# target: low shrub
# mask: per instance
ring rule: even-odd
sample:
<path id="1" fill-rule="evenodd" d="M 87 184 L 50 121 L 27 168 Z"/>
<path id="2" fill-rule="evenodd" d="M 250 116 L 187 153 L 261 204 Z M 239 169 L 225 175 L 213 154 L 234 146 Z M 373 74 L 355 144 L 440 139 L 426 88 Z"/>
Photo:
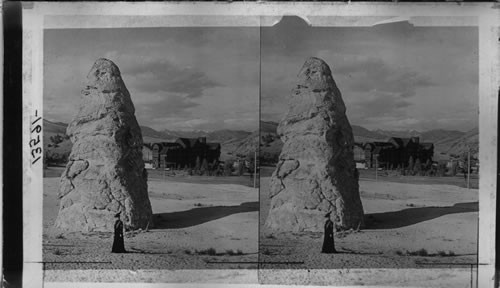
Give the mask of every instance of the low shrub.
<path id="1" fill-rule="evenodd" d="M 208 249 L 198 251 L 197 249 L 196 252 L 196 253 L 200 255 L 209 255 L 214 256 L 218 253 L 216 253 L 216 249 L 212 248 L 208 248 Z"/>
<path id="2" fill-rule="evenodd" d="M 422 249 L 416 251 L 416 255 L 421 256 L 427 256 L 430 254 L 426 251 L 428 250 L 422 248 Z"/>
<path id="3" fill-rule="evenodd" d="M 267 248 L 265 248 L 262 253 L 265 255 L 271 255 L 271 251 Z"/>

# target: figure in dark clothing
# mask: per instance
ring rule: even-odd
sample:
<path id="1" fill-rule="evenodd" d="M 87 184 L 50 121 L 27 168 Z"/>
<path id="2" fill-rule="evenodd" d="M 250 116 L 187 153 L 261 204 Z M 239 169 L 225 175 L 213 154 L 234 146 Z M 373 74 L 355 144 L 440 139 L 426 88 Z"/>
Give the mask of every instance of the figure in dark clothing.
<path id="1" fill-rule="evenodd" d="M 112 249 L 112 253 L 124 253 L 128 252 L 125 249 L 124 245 L 123 228 L 123 223 L 120 219 L 120 215 L 121 211 L 115 215 L 116 220 L 114 226 L 114 239 Z"/>
<path id="2" fill-rule="evenodd" d="M 330 218 L 330 216 L 331 212 L 328 212 L 325 216 L 327 219 L 324 226 L 325 234 L 324 236 L 324 240 L 321 253 L 337 253 L 334 243 L 334 225 Z"/>

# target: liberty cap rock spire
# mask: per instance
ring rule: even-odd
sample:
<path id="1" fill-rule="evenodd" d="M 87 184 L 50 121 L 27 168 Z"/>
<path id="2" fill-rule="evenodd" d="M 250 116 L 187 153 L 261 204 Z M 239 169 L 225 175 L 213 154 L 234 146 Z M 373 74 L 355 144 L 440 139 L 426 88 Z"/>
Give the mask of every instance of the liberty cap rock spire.
<path id="1" fill-rule="evenodd" d="M 271 208 L 265 225 L 276 231 L 322 231 L 325 212 L 332 211 L 332 219 L 336 224 L 337 228 L 344 229 L 363 227 L 363 209 L 359 193 L 358 177 L 356 172 L 353 151 L 354 140 L 351 127 L 345 113 L 346 109 L 329 67 L 322 59 L 311 57 L 304 64 L 298 75 L 297 85 L 291 94 L 287 113 L 278 126 L 278 133 L 284 144 L 279 159 L 278 165 L 272 176 L 270 186 Z"/>
<path id="2" fill-rule="evenodd" d="M 133 229 L 151 227 L 152 211 L 147 189 L 147 175 L 142 157 L 142 138 L 141 131 L 134 114 L 135 110 L 128 91 L 121 77 L 120 70 L 112 61 L 100 58 L 96 61 L 87 76 L 86 87 L 81 91 L 82 100 L 77 114 L 66 129 L 73 145 L 67 166 L 61 177 L 59 191 L 60 205 L 55 227 L 71 231 L 113 231 L 114 215 L 121 212 L 126 228 Z"/>

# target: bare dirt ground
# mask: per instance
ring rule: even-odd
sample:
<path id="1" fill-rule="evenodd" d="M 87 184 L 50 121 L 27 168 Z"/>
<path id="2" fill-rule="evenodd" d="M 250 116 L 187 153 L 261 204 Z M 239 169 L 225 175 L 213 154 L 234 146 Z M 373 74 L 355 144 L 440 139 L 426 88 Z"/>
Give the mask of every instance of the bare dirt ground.
<path id="1" fill-rule="evenodd" d="M 365 212 L 366 228 L 358 232 L 353 231 L 335 234 L 335 244 L 339 254 L 320 254 L 324 233 L 275 233 L 263 226 L 270 206 L 268 194 L 270 176 L 261 178 L 260 217 L 260 269 L 324 269 L 357 268 L 424 268 L 471 267 L 465 263 L 477 263 L 478 190 L 462 188 L 456 185 L 436 184 L 431 185 L 410 183 L 411 179 L 389 182 L 388 178 L 375 180 L 361 175 L 360 186 L 361 196 Z M 317 220 L 323 222 L 324 218 Z"/>
<path id="2" fill-rule="evenodd" d="M 153 269 L 244 269 L 256 268 L 255 264 L 230 263 L 233 262 L 256 262 L 258 250 L 258 190 L 241 184 L 250 182 L 249 177 L 199 177 L 193 176 L 189 179 L 170 177 L 150 177 L 148 183 L 150 198 L 154 214 L 155 226 L 147 231 L 127 232 L 125 236 L 125 246 L 129 253 L 123 254 L 110 254 L 113 238 L 112 232 L 98 233 L 64 233 L 52 228 L 58 212 L 58 204 L 57 192 L 62 168 L 50 168 L 46 171 L 44 180 L 43 235 L 43 257 L 46 269 L 124 269 L 128 270 Z"/>
<path id="3" fill-rule="evenodd" d="M 392 182 L 414 184 L 424 184 L 428 185 L 433 184 L 438 184 L 451 185 L 464 188 L 467 188 L 467 182 L 466 178 L 463 173 L 459 173 L 455 176 L 436 177 L 422 176 L 398 176 L 394 175 L 396 171 L 378 171 L 378 173 L 375 173 L 375 169 L 359 169 L 360 175 L 360 180 L 372 180 Z M 478 189 L 479 185 L 479 179 L 477 173 L 472 173 L 470 176 L 469 188 L 474 189 Z"/>

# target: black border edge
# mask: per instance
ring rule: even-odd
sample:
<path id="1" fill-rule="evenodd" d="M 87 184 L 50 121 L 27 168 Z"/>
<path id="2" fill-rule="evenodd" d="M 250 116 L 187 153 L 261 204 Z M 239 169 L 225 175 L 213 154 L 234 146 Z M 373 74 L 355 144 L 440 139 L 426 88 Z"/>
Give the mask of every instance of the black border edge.
<path id="1" fill-rule="evenodd" d="M 3 100 L 4 109 L 3 130 L 3 203 L 9 203 L 3 206 L 3 256 L 2 287 L 22 287 L 23 253 L 23 220 L 22 197 L 23 181 L 22 158 L 22 50 L 22 3 L 15 1 L 4 1 L 3 6 L 4 62 L 3 91 L 4 95 Z"/>

